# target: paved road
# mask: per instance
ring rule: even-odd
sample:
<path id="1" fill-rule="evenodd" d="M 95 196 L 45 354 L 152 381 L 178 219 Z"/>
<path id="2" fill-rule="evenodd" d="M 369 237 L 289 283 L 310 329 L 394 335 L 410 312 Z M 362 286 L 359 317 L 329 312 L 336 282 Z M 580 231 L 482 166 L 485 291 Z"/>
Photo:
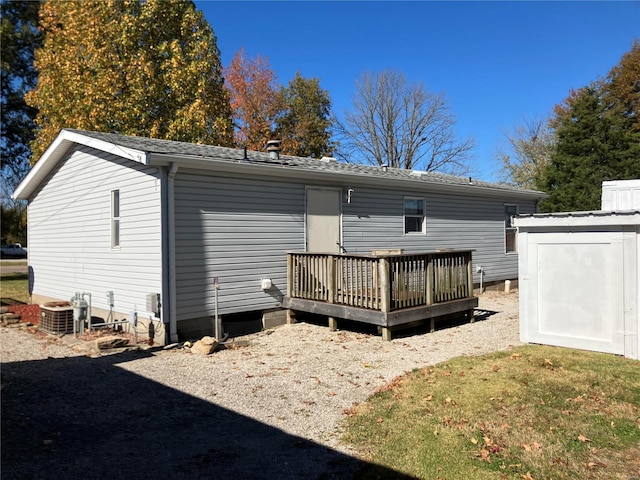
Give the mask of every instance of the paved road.
<path id="1" fill-rule="evenodd" d="M 27 273 L 28 268 L 27 264 L 27 260 L 23 259 L 2 259 L 0 262 L 0 274 L 11 273 Z"/>

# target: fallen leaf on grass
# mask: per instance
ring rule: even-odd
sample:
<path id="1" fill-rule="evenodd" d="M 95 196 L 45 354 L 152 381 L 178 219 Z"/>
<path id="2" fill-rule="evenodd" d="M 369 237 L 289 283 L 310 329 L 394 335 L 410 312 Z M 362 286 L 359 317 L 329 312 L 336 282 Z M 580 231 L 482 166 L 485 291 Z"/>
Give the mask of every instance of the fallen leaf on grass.
<path id="1" fill-rule="evenodd" d="M 492 368 L 492 369 L 494 372 L 498 372 L 500 369 L 500 367 L 496 364 L 494 364 Z"/>
<path id="2" fill-rule="evenodd" d="M 530 444 L 523 444 L 522 446 L 523 450 L 527 451 L 528 452 L 541 449 L 543 447 L 537 442 L 533 442 Z"/>
<path id="3" fill-rule="evenodd" d="M 597 467 L 607 468 L 607 465 L 601 462 L 597 461 L 595 462 L 590 462 L 587 464 L 590 469 Z"/>
<path id="4" fill-rule="evenodd" d="M 583 435 L 579 435 L 578 438 L 579 441 L 582 442 L 591 442 L 591 439 L 590 439 Z"/>
<path id="5" fill-rule="evenodd" d="M 481 459 L 481 460 L 486 461 L 489 463 L 491 463 L 490 455 L 488 450 L 484 449 L 483 449 L 479 451 Z"/>

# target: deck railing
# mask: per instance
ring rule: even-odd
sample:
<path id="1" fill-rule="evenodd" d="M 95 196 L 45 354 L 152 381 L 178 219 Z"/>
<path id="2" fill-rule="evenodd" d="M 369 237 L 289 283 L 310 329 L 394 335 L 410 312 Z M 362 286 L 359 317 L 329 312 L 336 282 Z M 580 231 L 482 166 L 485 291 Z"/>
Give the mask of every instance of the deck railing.
<path id="1" fill-rule="evenodd" d="M 439 303 L 473 297 L 472 250 L 456 250 L 410 254 L 382 255 L 325 254 L 301 252 L 288 252 L 288 293 L 290 297 L 371 309 L 384 312 Z"/>

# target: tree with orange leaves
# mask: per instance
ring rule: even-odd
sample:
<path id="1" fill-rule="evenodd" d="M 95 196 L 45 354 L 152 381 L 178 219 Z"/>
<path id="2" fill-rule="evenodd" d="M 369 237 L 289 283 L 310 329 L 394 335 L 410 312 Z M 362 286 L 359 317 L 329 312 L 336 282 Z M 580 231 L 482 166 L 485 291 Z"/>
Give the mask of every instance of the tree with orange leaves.
<path id="1" fill-rule="evenodd" d="M 246 147 L 253 150 L 263 150 L 266 142 L 272 139 L 277 116 L 281 114 L 284 108 L 282 95 L 275 74 L 271 69 L 267 57 L 258 56 L 247 60 L 243 47 L 235 55 L 230 64 L 225 70 L 225 86 L 229 93 L 234 125 L 234 140 L 237 147 Z"/>

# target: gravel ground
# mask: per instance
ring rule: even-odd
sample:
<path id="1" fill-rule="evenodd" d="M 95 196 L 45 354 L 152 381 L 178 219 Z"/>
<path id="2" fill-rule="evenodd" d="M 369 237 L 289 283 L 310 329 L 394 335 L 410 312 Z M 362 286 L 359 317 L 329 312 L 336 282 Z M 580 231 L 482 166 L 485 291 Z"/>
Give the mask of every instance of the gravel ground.
<path id="1" fill-rule="evenodd" d="M 349 478 L 362 463 L 339 439 L 343 412 L 404 372 L 462 355 L 478 355 L 519 345 L 518 322 L 518 291 L 509 294 L 488 292 L 480 297 L 477 321 L 472 324 L 441 324 L 436 332 L 414 331 L 387 342 L 365 331 L 329 331 L 326 326 L 303 322 L 257 333 L 244 338 L 249 345 L 204 356 L 190 353 L 188 349 L 148 350 L 91 356 L 74 348 L 63 338 L 35 335 L 13 328 L 0 329 L 2 361 L 2 478 L 115 478 Z"/>

